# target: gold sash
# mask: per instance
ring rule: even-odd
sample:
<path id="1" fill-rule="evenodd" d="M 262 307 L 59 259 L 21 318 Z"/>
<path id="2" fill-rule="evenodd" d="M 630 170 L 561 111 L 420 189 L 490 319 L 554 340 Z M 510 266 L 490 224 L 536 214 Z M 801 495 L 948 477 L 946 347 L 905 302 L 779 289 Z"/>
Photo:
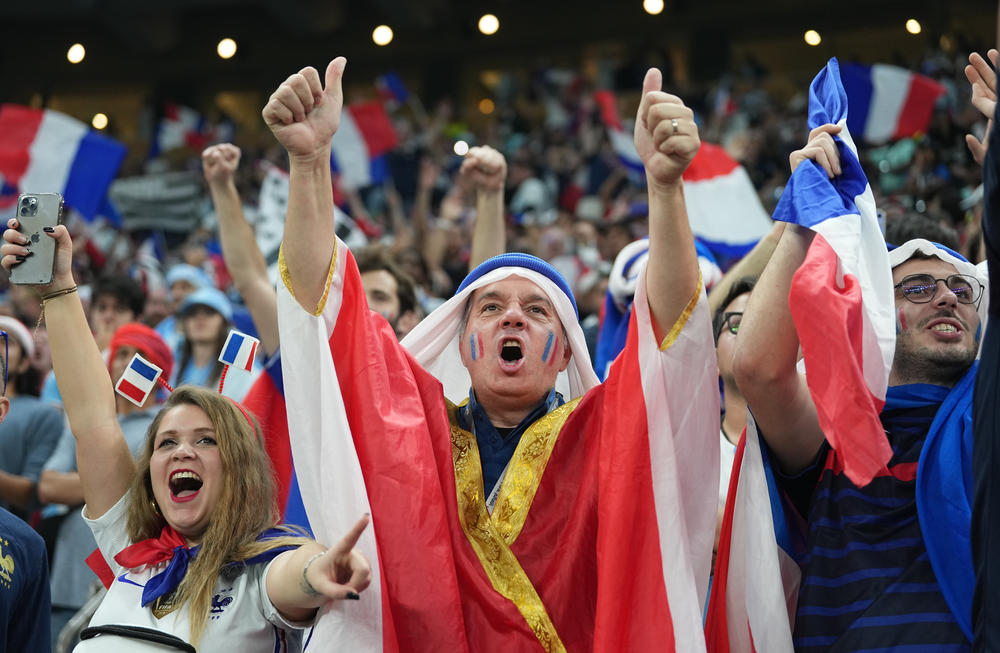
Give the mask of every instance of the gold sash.
<path id="1" fill-rule="evenodd" d="M 530 426 L 522 436 L 506 471 L 492 516 L 486 508 L 481 462 L 475 437 L 472 433 L 457 426 L 457 407 L 449 404 L 453 458 L 459 518 L 465 533 L 495 590 L 514 603 L 546 651 L 563 653 L 565 649 L 535 589 L 510 548 L 520 533 L 543 473 L 560 431 L 566 420 L 579 403 L 578 398 L 545 415 Z"/>

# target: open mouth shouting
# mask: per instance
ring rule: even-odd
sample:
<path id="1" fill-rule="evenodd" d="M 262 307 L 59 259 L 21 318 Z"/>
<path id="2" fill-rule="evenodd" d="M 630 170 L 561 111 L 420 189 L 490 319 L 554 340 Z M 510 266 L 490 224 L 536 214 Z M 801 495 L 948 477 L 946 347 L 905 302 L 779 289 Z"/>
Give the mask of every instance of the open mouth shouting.
<path id="1" fill-rule="evenodd" d="M 516 339 L 507 338 L 502 340 L 500 352 L 501 365 L 505 370 L 515 371 L 520 367 L 523 361 L 523 351 L 522 344 Z"/>
<path id="2" fill-rule="evenodd" d="M 171 474 L 168 482 L 171 498 L 174 502 L 185 502 L 193 500 L 199 493 L 203 485 L 202 479 L 195 472 L 188 470 L 177 470 Z"/>

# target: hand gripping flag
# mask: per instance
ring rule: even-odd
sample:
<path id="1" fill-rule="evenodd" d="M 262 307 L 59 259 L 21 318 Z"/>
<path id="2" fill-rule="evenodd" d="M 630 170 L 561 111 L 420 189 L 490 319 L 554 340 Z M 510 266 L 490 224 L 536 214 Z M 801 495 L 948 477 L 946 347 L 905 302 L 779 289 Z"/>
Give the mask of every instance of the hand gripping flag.
<path id="1" fill-rule="evenodd" d="M 115 388 L 117 392 L 134 404 L 141 407 L 155 387 L 162 373 L 162 369 L 151 363 L 138 354 L 135 354 L 125 371 L 117 383 Z"/>
<path id="2" fill-rule="evenodd" d="M 789 302 L 804 356 L 807 380 L 826 439 L 844 461 L 846 475 L 857 485 L 864 486 L 886 465 L 892 453 L 878 416 L 883 406 L 895 348 L 893 283 L 887 250 L 877 222 L 874 199 L 857 156 L 857 150 L 847 126 L 848 106 L 836 59 L 831 59 L 810 85 L 809 129 L 832 122 L 843 128 L 835 138 L 840 156 L 842 174 L 831 180 L 820 166 L 808 159 L 796 168 L 773 215 L 777 219 L 812 229 L 817 234 L 803 263 L 793 278 Z"/>

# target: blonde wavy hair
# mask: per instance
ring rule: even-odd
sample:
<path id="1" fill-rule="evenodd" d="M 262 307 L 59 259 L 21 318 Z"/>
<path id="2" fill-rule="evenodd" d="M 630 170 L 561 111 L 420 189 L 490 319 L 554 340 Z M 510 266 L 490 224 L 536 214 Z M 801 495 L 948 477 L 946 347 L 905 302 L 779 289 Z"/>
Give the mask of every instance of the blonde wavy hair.
<path id="1" fill-rule="evenodd" d="M 171 409 L 180 405 L 193 405 L 203 409 L 214 427 L 223 471 L 222 491 L 212 511 L 210 523 L 202 537 L 199 553 L 189 566 L 172 602 L 175 610 L 188 604 L 191 629 L 191 643 L 197 646 L 206 626 L 214 590 L 225 564 L 245 560 L 280 546 L 299 546 L 311 540 L 301 531 L 281 525 L 288 535 L 261 541 L 256 540 L 262 532 L 277 525 L 280 517 L 275 498 L 273 472 L 263 444 L 263 436 L 258 422 L 248 413 L 244 414 L 231 400 L 210 389 L 184 385 L 173 392 L 150 426 L 141 458 L 137 462 L 137 473 L 132 482 L 127 517 L 127 531 L 131 542 L 158 537 L 166 522 L 157 507 L 153 493 L 150 474 L 150 461 L 156 435 L 163 418 Z"/>

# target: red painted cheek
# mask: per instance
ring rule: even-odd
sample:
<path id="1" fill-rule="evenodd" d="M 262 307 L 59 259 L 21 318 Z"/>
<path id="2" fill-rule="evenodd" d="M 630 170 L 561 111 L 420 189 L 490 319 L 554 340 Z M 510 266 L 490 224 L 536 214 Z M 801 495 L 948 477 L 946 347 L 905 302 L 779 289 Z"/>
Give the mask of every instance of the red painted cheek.
<path id="1" fill-rule="evenodd" d="M 479 357 L 482 357 L 484 354 L 484 347 L 482 339 L 481 334 L 477 332 L 476 336 L 478 345 L 479 353 Z"/>
<path id="2" fill-rule="evenodd" d="M 907 330 L 907 322 L 904 314 L 904 310 L 901 306 L 898 311 L 898 321 L 899 331 L 903 331 Z"/>

